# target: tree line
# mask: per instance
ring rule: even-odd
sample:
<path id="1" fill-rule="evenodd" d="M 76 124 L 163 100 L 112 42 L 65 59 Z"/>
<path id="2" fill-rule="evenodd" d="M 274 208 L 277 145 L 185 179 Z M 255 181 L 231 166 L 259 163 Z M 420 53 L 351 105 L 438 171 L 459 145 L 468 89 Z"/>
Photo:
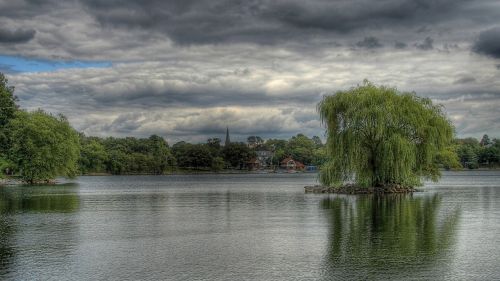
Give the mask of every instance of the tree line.
<path id="1" fill-rule="evenodd" d="M 295 160 L 311 165 L 320 165 L 326 161 L 324 147 L 319 137 L 310 138 L 302 134 L 294 136 L 288 140 L 274 139 L 264 140 L 257 136 L 249 136 L 246 142 L 233 142 L 223 146 L 219 138 L 210 138 L 204 143 L 195 144 L 182 141 L 176 143 L 171 146 L 161 137 L 153 135 L 148 138 L 137 138 L 133 137 L 119 138 L 110 137 L 102 138 L 80 134 L 80 141 L 81 149 L 78 163 L 81 174 L 96 174 L 100 173 L 119 174 L 161 174 L 179 171 L 220 171 L 226 169 L 246 169 L 248 161 L 257 158 L 257 151 L 269 151 L 272 155 L 267 161 L 267 167 L 277 167 L 285 157 L 291 157 Z"/>
<path id="2" fill-rule="evenodd" d="M 13 87 L 9 85 L 4 75 L 0 72 L 0 178 L 6 175 L 19 178 L 28 183 L 48 182 L 59 176 L 72 177 L 82 174 L 161 174 L 179 171 L 220 171 L 226 169 L 245 169 L 249 161 L 257 157 L 257 151 L 269 151 L 273 155 L 266 159 L 266 167 L 277 167 L 283 159 L 290 157 L 307 165 L 313 165 L 324 168 L 336 146 L 325 145 L 318 136 L 308 137 L 303 134 L 298 134 L 287 140 L 281 139 L 264 139 L 258 136 L 249 136 L 245 142 L 233 142 L 222 146 L 220 138 L 210 138 L 204 143 L 195 144 L 182 141 L 170 146 L 164 138 L 154 135 L 147 138 L 127 137 L 123 138 L 86 136 L 74 130 L 64 116 L 47 113 L 40 109 L 30 112 L 19 108 Z M 435 160 L 438 167 L 450 169 L 463 167 L 472 169 L 480 167 L 498 167 L 500 159 L 500 141 L 496 139 L 490 140 L 486 134 L 480 141 L 472 138 L 456 139 L 451 146 L 441 149 Z M 350 145 L 348 137 L 343 145 Z"/>
<path id="3" fill-rule="evenodd" d="M 500 167 L 500 139 L 492 139 L 486 134 L 479 140 L 475 138 L 454 139 L 453 149 L 456 153 L 461 166 L 470 169 L 476 169 L 481 167 L 488 168 Z"/>

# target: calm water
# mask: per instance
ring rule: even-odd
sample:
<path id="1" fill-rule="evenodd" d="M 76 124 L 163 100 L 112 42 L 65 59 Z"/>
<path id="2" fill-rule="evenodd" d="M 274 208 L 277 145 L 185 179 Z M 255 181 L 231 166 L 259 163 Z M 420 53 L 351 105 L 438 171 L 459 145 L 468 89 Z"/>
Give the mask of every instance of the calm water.
<path id="1" fill-rule="evenodd" d="M 428 183 L 421 193 L 405 196 L 374 197 L 304 194 L 302 186 L 315 183 L 315 175 L 305 174 L 283 175 L 215 175 L 167 176 L 81 177 L 76 182 L 57 186 L 25 187 L 0 187 L 0 279 L 7 280 L 339 280 L 347 279 L 358 280 L 418 279 L 433 280 L 500 280 L 500 171 L 446 173 L 439 184 Z"/>

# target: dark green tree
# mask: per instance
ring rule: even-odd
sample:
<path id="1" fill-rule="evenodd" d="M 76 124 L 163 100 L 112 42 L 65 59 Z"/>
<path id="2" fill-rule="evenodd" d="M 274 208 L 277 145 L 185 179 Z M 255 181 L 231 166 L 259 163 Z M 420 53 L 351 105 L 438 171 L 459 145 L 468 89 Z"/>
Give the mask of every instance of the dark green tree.
<path id="1" fill-rule="evenodd" d="M 18 106 L 16 104 L 17 98 L 14 94 L 14 87 L 8 85 L 8 80 L 3 73 L 0 73 L 0 127 L 5 126 L 10 120 L 14 118 L 14 113 L 18 110 Z"/>
<path id="2" fill-rule="evenodd" d="M 432 104 L 431 99 L 418 97 L 413 93 L 401 93 L 397 89 L 383 86 L 376 86 L 366 80 L 363 85 L 325 97 L 317 106 L 322 120 L 327 128 L 327 149 L 330 160 L 324 165 L 319 177 L 323 184 L 333 186 L 342 184 L 346 180 L 354 180 L 359 186 L 384 186 L 388 184 L 399 184 L 405 186 L 413 186 L 420 185 L 422 176 L 432 179 L 437 180 L 440 174 L 436 160 L 437 155 L 450 145 L 453 135 L 453 127 L 443 112 L 441 106 Z"/>
<path id="3" fill-rule="evenodd" d="M 10 141 L 9 132 L 6 127 L 10 120 L 14 118 L 15 112 L 19 109 L 16 103 L 17 99 L 14 93 L 14 87 L 8 85 L 8 80 L 3 73 L 0 73 L 0 158 L 5 163 L 9 162 L 6 158 L 6 153 L 10 145 Z M 0 170 L 0 175 L 2 172 Z"/>
<path id="4" fill-rule="evenodd" d="M 214 157 L 213 159 L 212 157 L 211 170 L 217 172 L 218 172 L 224 169 L 224 165 L 225 163 L 223 158 L 221 157 Z"/>
<path id="5" fill-rule="evenodd" d="M 302 134 L 297 135 L 292 137 L 288 142 L 285 150 L 286 154 L 294 159 L 299 161 L 305 164 L 311 164 L 314 158 L 313 153 L 315 149 L 316 145 L 313 140 Z"/>
<path id="6" fill-rule="evenodd" d="M 487 146 L 491 144 L 491 142 L 488 135 L 486 134 L 484 134 L 480 142 L 480 145 L 483 146 Z"/>
<path id="7" fill-rule="evenodd" d="M 83 136 L 80 138 L 81 148 L 79 162 L 80 172 L 84 174 L 91 173 L 100 173 L 106 171 L 106 163 L 108 162 L 109 156 L 107 152 L 102 144 L 98 138 L 87 138 Z"/>
<path id="8" fill-rule="evenodd" d="M 462 167 L 472 169 L 477 169 L 479 166 L 479 155 L 482 147 L 480 146 L 479 141 L 475 138 L 467 138 L 463 139 L 456 139 L 455 142 L 457 146 L 456 152 Z"/>
<path id="9" fill-rule="evenodd" d="M 180 142 L 173 145 L 172 151 L 177 161 L 177 165 L 182 168 L 206 169 L 212 167 L 212 158 L 210 150 L 208 146 L 204 144 L 192 144 L 184 142 Z"/>
<path id="10" fill-rule="evenodd" d="M 246 144 L 242 143 L 234 143 L 234 142 L 224 147 L 223 151 L 224 159 L 231 167 L 240 169 L 244 167 L 245 163 L 250 160 L 250 158 L 255 156 L 255 153 L 250 150 Z"/>
<path id="11" fill-rule="evenodd" d="M 40 110 L 34 112 L 17 111 L 14 119 L 9 122 L 8 127 L 11 133 L 12 142 L 9 151 L 9 158 L 17 167 L 19 176 L 25 181 L 32 184 L 38 182 L 49 181 L 59 176 L 74 177 L 77 173 L 77 164 L 80 148 L 78 135 L 62 115 L 55 117 Z"/>
<path id="12" fill-rule="evenodd" d="M 317 136 L 314 136 L 313 135 L 312 140 L 314 143 L 317 149 L 318 148 L 319 148 L 323 146 L 323 144 L 321 138 Z"/>
<path id="13" fill-rule="evenodd" d="M 163 174 L 170 164 L 171 164 L 173 156 L 172 155 L 167 142 L 162 137 L 155 135 L 151 135 L 148 140 L 148 146 L 147 153 L 150 157 L 149 158 L 153 161 L 150 164 L 150 170 L 155 174 Z"/>

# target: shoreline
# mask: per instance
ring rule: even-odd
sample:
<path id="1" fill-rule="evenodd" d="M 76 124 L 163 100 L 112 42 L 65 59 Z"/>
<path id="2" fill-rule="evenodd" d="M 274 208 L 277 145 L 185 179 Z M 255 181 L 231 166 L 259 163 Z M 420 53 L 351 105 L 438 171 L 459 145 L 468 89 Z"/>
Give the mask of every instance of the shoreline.
<path id="1" fill-rule="evenodd" d="M 350 184 L 346 184 L 339 187 L 331 187 L 319 185 L 307 186 L 304 187 L 305 193 L 324 194 L 324 193 L 331 194 L 346 194 L 350 195 L 367 194 L 407 194 L 421 191 L 412 187 L 407 187 L 396 184 L 393 184 L 381 187 L 361 187 Z"/>

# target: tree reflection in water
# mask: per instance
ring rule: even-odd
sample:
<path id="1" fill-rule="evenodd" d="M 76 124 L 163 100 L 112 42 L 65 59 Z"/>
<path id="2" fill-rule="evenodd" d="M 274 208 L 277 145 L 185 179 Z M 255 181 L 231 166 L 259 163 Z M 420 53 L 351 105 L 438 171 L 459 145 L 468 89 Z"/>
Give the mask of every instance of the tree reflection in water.
<path id="1" fill-rule="evenodd" d="M 342 196 L 328 197 L 321 201 L 321 206 L 326 212 L 329 225 L 328 248 L 325 260 L 325 278 L 356 279 L 360 280 L 377 278 L 384 279 L 408 279 L 414 277 L 418 271 L 420 277 L 435 279 L 446 272 L 445 268 L 452 258 L 453 249 L 460 212 L 458 208 L 448 209 L 440 208 L 441 202 L 440 196 L 436 194 L 428 196 L 418 196 L 396 194 L 381 196 Z"/>
<path id="2" fill-rule="evenodd" d="M 17 249 L 16 242 L 17 229 L 23 225 L 22 218 L 22 213 L 65 213 L 74 212 L 80 208 L 80 200 L 76 191 L 76 185 L 72 184 L 64 184 L 66 185 L 24 186 L 18 186 L 4 187 L 0 188 L 0 276 L 5 276 L 9 273 L 11 264 L 15 258 Z M 70 223 L 68 219 L 58 223 L 65 224 Z"/>

